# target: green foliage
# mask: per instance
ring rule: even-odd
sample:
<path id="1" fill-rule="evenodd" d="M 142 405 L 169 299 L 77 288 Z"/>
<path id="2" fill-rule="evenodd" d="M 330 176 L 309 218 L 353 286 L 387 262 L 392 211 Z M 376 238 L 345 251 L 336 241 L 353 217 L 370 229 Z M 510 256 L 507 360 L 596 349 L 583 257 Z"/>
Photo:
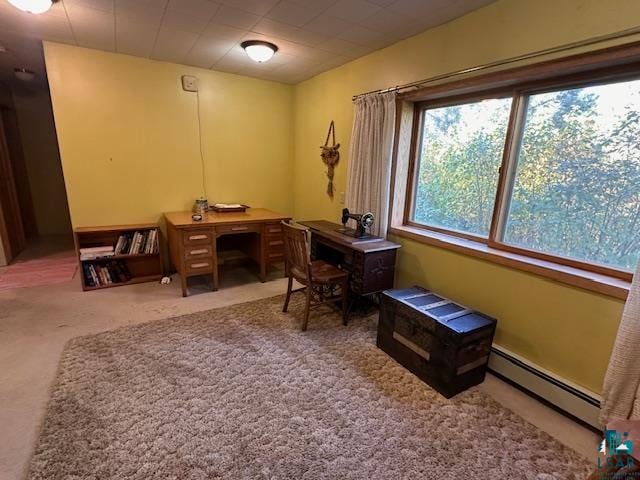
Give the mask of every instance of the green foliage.
<path id="1" fill-rule="evenodd" d="M 500 163 L 503 150 L 511 99 L 501 99 L 431 110 L 426 112 L 422 154 L 418 180 L 414 219 L 419 222 L 487 236 L 490 225 Z M 487 117 L 485 122 L 477 121 L 481 116 Z"/>
<path id="2" fill-rule="evenodd" d="M 515 180 L 503 240 L 507 243 L 539 251 L 625 268 L 634 268 L 640 256 L 640 104 L 638 97 L 640 81 L 532 95 L 529 99 L 524 132 L 520 144 Z M 415 221 L 487 236 L 490 225 L 500 162 L 503 153 L 510 99 L 430 110 L 426 112 L 423 143 L 414 216 Z"/>

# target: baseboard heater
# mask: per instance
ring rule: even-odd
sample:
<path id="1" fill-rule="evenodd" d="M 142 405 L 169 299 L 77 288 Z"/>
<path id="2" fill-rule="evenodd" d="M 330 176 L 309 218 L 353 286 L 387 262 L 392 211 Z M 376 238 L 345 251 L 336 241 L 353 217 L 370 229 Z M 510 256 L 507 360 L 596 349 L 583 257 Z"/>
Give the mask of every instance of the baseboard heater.
<path id="1" fill-rule="evenodd" d="M 598 419 L 600 407 L 600 396 L 546 370 L 541 367 L 506 349 L 494 344 L 492 350 L 489 361 L 489 370 L 504 378 L 590 426 L 599 430 Z"/>

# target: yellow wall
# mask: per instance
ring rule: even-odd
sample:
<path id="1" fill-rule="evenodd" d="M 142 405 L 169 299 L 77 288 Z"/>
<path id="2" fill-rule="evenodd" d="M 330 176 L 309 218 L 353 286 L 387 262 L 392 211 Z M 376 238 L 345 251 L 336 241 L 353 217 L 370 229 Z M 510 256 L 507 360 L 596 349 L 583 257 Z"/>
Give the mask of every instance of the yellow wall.
<path id="1" fill-rule="evenodd" d="M 341 192 L 345 189 L 352 116 L 351 96 L 358 93 L 391 86 L 636 26 L 640 13 L 640 3 L 635 0 L 501 0 L 454 21 L 317 76 L 296 86 L 295 95 L 295 218 L 338 219 L 341 207 L 338 194 L 332 202 L 324 192 L 326 184 L 318 146 L 324 142 L 327 127 L 331 119 L 336 121 L 337 140 L 341 142 L 342 160 L 335 173 L 336 191 Z M 403 246 L 399 253 L 397 285 L 422 284 L 499 318 L 497 343 L 566 378 L 599 393 L 622 307 L 622 302 L 556 283 L 535 276 L 410 241 L 400 240 Z"/>
<path id="2" fill-rule="evenodd" d="M 23 152 L 28 175 L 33 207 L 39 235 L 71 234 L 71 226 L 65 188 L 53 119 L 53 115 L 49 93 L 45 90 L 38 89 L 31 92 L 15 94 L 13 98 L 22 140 Z"/>
<path id="3" fill-rule="evenodd" d="M 292 126 L 293 92 L 291 86 L 196 68 L 64 45 L 45 42 L 44 49 L 56 126 L 73 226 L 120 224 L 161 220 L 162 212 L 190 209 L 196 197 L 202 195 L 201 168 L 195 93 L 184 92 L 181 87 L 181 76 L 187 74 L 199 77 L 203 141 L 208 197 L 217 202 L 242 202 L 287 213 L 292 212 Z"/>

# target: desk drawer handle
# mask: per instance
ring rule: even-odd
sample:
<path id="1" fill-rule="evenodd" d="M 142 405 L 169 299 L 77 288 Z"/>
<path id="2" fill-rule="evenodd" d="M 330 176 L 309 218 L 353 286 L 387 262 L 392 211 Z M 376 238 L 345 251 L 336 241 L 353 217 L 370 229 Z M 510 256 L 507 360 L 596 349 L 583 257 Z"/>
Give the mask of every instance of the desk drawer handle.
<path id="1" fill-rule="evenodd" d="M 248 227 L 246 226 L 241 226 L 237 227 L 232 227 L 231 230 L 234 231 L 241 231 L 248 230 Z"/>
<path id="2" fill-rule="evenodd" d="M 278 228 L 270 228 L 268 229 L 268 233 L 277 233 L 281 232 L 281 228 L 277 227 Z"/>
<path id="3" fill-rule="evenodd" d="M 270 259 L 271 258 L 275 258 L 284 256 L 284 254 L 282 253 L 273 253 L 269 254 Z"/>
<path id="4" fill-rule="evenodd" d="M 190 240 L 199 240 L 206 239 L 209 237 L 205 234 L 200 234 L 196 235 L 192 235 L 187 238 Z"/>
<path id="5" fill-rule="evenodd" d="M 200 263 L 193 263 L 189 266 L 192 268 L 204 268 L 209 266 L 209 263 L 207 262 L 204 262 Z"/>
<path id="6" fill-rule="evenodd" d="M 198 249 L 189 251 L 190 255 L 196 255 L 208 253 L 210 251 L 206 248 L 202 248 L 204 249 Z"/>
<path id="7" fill-rule="evenodd" d="M 279 241 L 271 241 L 269 242 L 269 246 L 274 246 L 281 245 L 285 242 L 281 240 L 277 240 Z"/>

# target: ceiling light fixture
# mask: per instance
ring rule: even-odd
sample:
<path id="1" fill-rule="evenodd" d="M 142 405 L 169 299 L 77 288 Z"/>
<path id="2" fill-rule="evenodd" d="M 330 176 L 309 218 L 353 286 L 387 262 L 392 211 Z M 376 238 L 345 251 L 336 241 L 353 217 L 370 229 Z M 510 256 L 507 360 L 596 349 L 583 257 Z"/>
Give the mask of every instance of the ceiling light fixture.
<path id="1" fill-rule="evenodd" d="M 44 13 L 49 10 L 54 3 L 59 0 L 8 0 L 10 4 L 22 11 L 34 14 L 40 14 Z"/>
<path id="2" fill-rule="evenodd" d="M 278 47 L 274 44 L 269 42 L 257 40 L 242 41 L 241 46 L 249 57 L 254 61 L 260 63 L 266 62 L 272 58 L 274 54 L 278 51 Z"/>
<path id="3" fill-rule="evenodd" d="M 14 68 L 14 73 L 17 78 L 22 81 L 29 82 L 33 80 L 35 78 L 36 74 L 32 71 L 25 68 Z"/>

